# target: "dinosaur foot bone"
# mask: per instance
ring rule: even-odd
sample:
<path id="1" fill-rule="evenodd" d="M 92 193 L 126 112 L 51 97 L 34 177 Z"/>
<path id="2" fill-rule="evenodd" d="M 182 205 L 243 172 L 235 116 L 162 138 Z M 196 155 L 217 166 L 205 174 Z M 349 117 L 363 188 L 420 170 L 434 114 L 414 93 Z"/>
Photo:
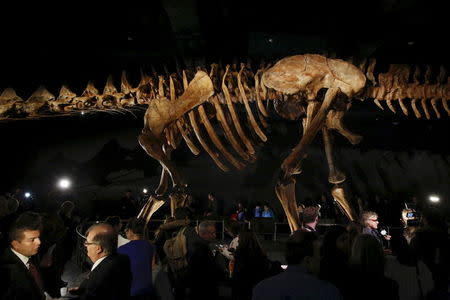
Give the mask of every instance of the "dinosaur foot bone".
<path id="1" fill-rule="evenodd" d="M 287 217 L 291 232 L 293 232 L 300 229 L 300 225 L 298 212 L 296 204 L 295 189 L 295 183 L 296 183 L 295 179 L 291 177 L 289 180 L 280 180 L 277 184 L 275 188 L 276 194 L 278 198 L 282 205 L 284 211 Z"/>
<path id="2" fill-rule="evenodd" d="M 163 205 L 165 201 L 153 195 L 151 196 L 150 196 L 147 202 L 143 207 L 137 217 L 140 218 L 144 219 L 147 225 L 150 220 L 151 216 Z"/>

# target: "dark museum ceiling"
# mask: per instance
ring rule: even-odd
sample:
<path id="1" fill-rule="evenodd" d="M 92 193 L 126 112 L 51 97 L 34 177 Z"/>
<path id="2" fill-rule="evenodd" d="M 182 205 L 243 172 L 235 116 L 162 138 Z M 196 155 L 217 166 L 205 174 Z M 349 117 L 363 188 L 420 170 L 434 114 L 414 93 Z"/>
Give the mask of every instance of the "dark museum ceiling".
<path id="1" fill-rule="evenodd" d="M 11 86 L 24 98 L 31 94 L 40 84 L 55 93 L 63 83 L 68 83 L 74 91 L 81 92 L 88 80 L 94 80 L 101 88 L 109 73 L 119 78 L 121 70 L 126 70 L 138 81 L 139 67 L 149 70 L 151 64 L 160 71 L 163 62 L 172 67 L 174 58 L 211 62 L 220 59 L 227 63 L 234 59 L 273 59 L 296 53 L 330 53 L 339 58 L 373 56 L 382 63 L 441 64 L 450 69 L 448 38 L 448 14 L 439 1 L 398 1 L 394 0 L 372 1 L 277 1 L 267 5 L 260 1 L 212 1 L 208 0 L 188 1 L 165 0 L 119 2 L 66 1 L 63 6 L 35 2 L 24 4 L 16 3 L 4 10 L 0 22 L 1 43 L 0 52 L 0 90 Z M 120 131 L 122 137 L 134 131 L 137 136 L 143 121 L 129 117 L 98 114 L 81 120 L 77 118 L 0 123 L 2 139 L 2 163 L 11 175 L 6 175 L 0 190 L 6 190 L 17 184 L 27 173 L 28 164 L 37 160 L 35 151 L 70 141 L 88 144 L 87 139 L 94 140 L 101 135 L 114 137 L 114 132 Z M 443 156 L 448 170 L 449 145 L 448 141 L 449 119 L 428 122 L 407 119 L 387 112 L 381 112 L 373 105 L 356 102 L 346 120 L 366 137 L 361 149 L 388 149 L 411 151 L 431 151 Z M 144 164 L 145 155 L 138 147 L 138 162 Z M 79 150 L 95 154 L 102 149 L 102 145 L 96 145 L 94 150 Z M 91 167 L 103 164 L 91 162 Z"/>

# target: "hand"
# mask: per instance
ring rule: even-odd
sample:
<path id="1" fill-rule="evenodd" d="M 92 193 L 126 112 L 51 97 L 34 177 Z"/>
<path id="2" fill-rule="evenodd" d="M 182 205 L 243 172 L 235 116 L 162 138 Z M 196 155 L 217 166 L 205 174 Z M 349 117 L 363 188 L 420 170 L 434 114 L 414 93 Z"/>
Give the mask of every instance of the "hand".
<path id="1" fill-rule="evenodd" d="M 389 235 L 384 235 L 384 238 L 389 241 L 391 238 L 391 236 Z"/>
<path id="2" fill-rule="evenodd" d="M 70 288 L 69 287 L 68 292 L 73 294 L 77 294 L 77 293 L 79 289 L 79 287 L 72 287 L 74 288 Z"/>

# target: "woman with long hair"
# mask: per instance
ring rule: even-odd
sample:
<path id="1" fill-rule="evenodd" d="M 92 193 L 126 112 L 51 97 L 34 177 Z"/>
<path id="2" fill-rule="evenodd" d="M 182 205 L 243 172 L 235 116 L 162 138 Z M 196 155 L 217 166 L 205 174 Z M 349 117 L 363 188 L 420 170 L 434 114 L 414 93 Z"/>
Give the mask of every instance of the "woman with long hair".
<path id="1" fill-rule="evenodd" d="M 232 290 L 233 298 L 237 300 L 246 299 L 251 299 L 253 287 L 262 280 L 270 276 L 278 274 L 281 270 L 280 264 L 274 264 L 268 259 L 266 254 L 261 247 L 253 231 L 244 228 L 239 235 L 239 243 L 235 252 L 235 264 L 232 276 Z"/>

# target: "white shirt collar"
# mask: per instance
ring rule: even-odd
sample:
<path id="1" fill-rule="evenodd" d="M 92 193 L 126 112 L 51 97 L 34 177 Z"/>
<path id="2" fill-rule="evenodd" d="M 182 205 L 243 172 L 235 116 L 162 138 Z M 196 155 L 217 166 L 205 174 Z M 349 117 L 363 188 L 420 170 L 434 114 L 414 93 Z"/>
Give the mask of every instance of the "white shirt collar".
<path id="1" fill-rule="evenodd" d="M 91 269 L 91 273 L 104 259 L 108 256 L 105 256 L 101 258 L 96 261 L 93 265 Z"/>
<path id="2" fill-rule="evenodd" d="M 28 269 L 28 262 L 30 258 L 31 257 L 28 257 L 16 251 L 12 248 L 11 249 L 11 250 L 24 264 Z"/>
<path id="3" fill-rule="evenodd" d="M 118 247 L 119 247 L 126 244 L 130 242 L 130 240 L 123 237 L 119 234 L 118 237 Z"/>

